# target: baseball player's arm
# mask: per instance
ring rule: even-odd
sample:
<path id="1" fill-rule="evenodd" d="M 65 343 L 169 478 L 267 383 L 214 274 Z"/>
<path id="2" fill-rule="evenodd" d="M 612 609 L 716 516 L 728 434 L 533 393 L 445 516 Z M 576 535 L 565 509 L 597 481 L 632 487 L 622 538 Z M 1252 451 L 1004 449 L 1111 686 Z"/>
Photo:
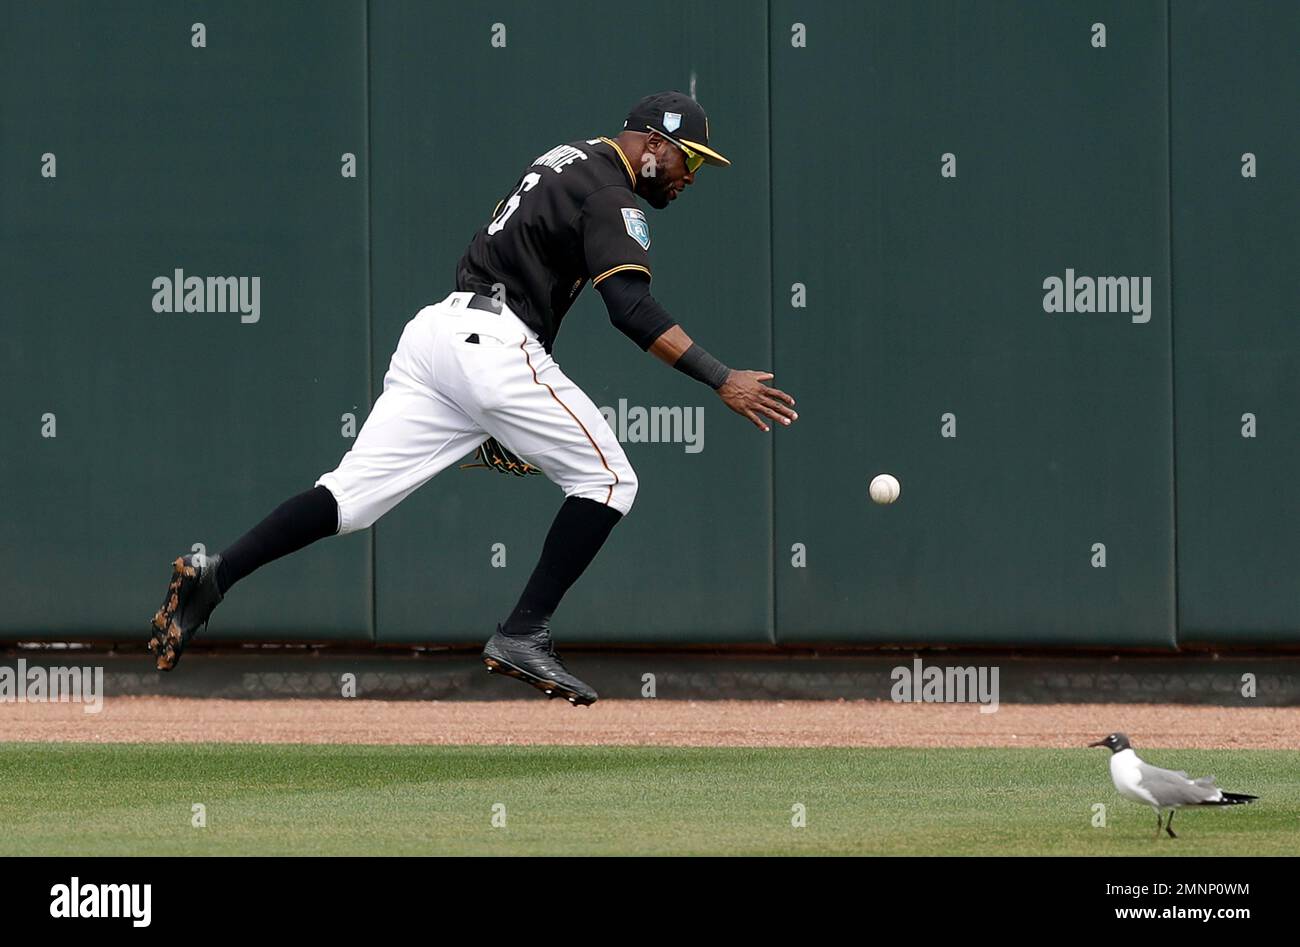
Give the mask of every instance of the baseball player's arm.
<path id="1" fill-rule="evenodd" d="M 648 350 L 658 337 L 676 324 L 674 319 L 649 293 L 649 276 L 637 271 L 616 272 L 594 284 L 605 303 L 611 323 L 644 350 Z"/>
<path id="2" fill-rule="evenodd" d="M 798 416 L 793 410 L 794 400 L 787 393 L 761 383 L 774 377 L 771 373 L 731 370 L 694 342 L 649 292 L 649 278 L 642 274 L 629 272 L 613 274 L 596 285 L 605 302 L 612 323 L 640 346 L 667 364 L 712 387 L 732 410 L 746 417 L 764 432 L 770 430 L 763 418 L 769 418 L 788 426 Z"/>
<path id="3" fill-rule="evenodd" d="M 770 430 L 763 418 L 769 418 L 787 426 L 799 417 L 793 409 L 794 399 L 787 393 L 762 383 L 775 377 L 771 372 L 724 369 L 726 373 L 721 384 L 713 386 L 724 403 L 734 411 L 750 420 L 764 433 Z M 702 381 L 705 375 L 716 378 L 713 366 L 721 364 L 693 341 L 680 325 L 675 325 L 655 340 L 648 350 L 662 361 Z"/>

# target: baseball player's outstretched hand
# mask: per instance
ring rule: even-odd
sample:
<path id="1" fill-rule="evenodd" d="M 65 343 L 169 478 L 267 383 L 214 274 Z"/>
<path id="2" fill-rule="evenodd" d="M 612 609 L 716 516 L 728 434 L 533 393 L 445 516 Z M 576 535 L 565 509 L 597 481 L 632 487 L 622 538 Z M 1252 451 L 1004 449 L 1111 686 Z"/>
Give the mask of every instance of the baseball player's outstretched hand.
<path id="1" fill-rule="evenodd" d="M 767 433 L 770 429 L 764 418 L 769 418 L 787 426 L 799 417 L 793 409 L 794 399 L 787 393 L 762 383 L 774 377 L 772 373 L 744 370 L 732 370 L 727 379 L 717 391 L 722 400 L 735 412 L 749 419 L 761 430 Z"/>

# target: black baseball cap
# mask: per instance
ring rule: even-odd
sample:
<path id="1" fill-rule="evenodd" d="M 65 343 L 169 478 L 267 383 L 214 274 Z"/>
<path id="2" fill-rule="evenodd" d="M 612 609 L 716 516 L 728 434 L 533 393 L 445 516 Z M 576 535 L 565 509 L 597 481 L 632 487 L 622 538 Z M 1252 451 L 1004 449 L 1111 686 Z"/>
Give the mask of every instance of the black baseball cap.
<path id="1" fill-rule="evenodd" d="M 654 131 L 686 151 L 696 153 L 707 164 L 723 167 L 730 166 L 730 161 L 708 146 L 708 119 L 703 109 L 693 98 L 678 91 L 666 91 L 645 97 L 633 106 L 624 124 L 625 129 L 638 132 Z"/>

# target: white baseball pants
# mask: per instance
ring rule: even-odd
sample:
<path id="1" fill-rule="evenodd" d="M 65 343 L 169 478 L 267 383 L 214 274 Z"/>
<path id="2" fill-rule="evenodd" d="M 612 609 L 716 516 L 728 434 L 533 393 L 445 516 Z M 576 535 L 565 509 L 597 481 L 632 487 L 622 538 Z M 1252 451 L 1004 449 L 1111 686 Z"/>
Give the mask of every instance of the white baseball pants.
<path id="1" fill-rule="evenodd" d="M 567 495 L 588 498 L 628 513 L 637 491 L 637 479 L 618 440 L 593 402 L 565 375 L 528 327 L 504 306 L 501 314 L 466 308 L 473 294 L 453 291 L 444 301 L 423 308 L 406 324 L 378 398 L 351 448 L 336 469 L 316 481 L 330 490 L 339 506 L 339 534 L 365 529 L 438 473 L 476 449 L 489 435 L 537 467 Z M 472 334 L 478 335 L 479 343 L 465 341 Z"/>

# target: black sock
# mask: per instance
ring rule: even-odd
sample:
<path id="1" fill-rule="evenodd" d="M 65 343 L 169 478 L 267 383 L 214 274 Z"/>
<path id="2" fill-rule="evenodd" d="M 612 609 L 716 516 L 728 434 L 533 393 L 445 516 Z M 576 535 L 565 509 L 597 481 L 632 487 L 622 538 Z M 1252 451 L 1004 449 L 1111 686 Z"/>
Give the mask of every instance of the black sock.
<path id="1" fill-rule="evenodd" d="M 548 627 L 549 620 L 565 593 L 589 565 L 622 515 L 618 510 L 590 499 L 569 496 L 562 505 L 547 535 L 541 556 L 514 610 L 503 626 L 503 633 L 507 635 L 529 634 Z"/>
<path id="2" fill-rule="evenodd" d="M 332 493 L 324 486 L 317 486 L 286 501 L 221 553 L 221 559 L 216 577 L 219 591 L 224 595 L 231 586 L 264 564 L 296 551 L 322 538 L 335 534 L 338 529 L 338 508 Z"/>

